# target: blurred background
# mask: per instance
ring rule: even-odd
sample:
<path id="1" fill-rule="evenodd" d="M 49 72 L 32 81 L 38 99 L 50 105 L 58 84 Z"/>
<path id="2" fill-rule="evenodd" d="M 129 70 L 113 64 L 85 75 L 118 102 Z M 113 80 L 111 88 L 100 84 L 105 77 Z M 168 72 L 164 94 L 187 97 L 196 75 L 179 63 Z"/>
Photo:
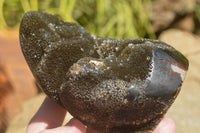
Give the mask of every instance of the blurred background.
<path id="1" fill-rule="evenodd" d="M 0 0 L 0 133 L 20 133 L 25 132 L 26 126 L 31 118 L 37 110 L 42 102 L 45 96 L 38 88 L 35 83 L 34 79 L 25 61 L 20 48 L 18 36 L 18 32 L 21 19 L 25 13 L 31 10 L 39 10 L 54 14 L 67 21 L 77 23 L 81 25 L 93 34 L 104 37 L 109 37 L 118 39 L 133 38 L 145 38 L 158 39 L 171 45 L 180 51 L 189 59 L 190 65 L 189 70 L 181 91 L 178 97 L 166 115 L 173 118 L 177 125 L 177 133 L 195 133 L 200 132 L 200 59 L 200 0 L 56 0 Z M 66 116 L 66 122 L 70 117 L 71 116 Z"/>

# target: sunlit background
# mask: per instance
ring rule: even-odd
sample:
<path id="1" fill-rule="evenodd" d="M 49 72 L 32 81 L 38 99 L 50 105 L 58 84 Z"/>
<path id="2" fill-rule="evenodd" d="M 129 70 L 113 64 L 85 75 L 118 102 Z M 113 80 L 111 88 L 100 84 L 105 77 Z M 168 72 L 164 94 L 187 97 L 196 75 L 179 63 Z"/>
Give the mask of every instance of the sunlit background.
<path id="1" fill-rule="evenodd" d="M 177 125 L 177 133 L 195 133 L 200 132 L 200 60 L 200 0 L 56 0 L 0 0 L 0 133 L 18 133 L 25 132 L 26 125 L 41 103 L 44 97 L 44 95 L 38 90 L 31 73 L 24 59 L 19 46 L 18 32 L 21 19 L 25 13 L 31 10 L 35 10 L 44 11 L 56 15 L 66 21 L 78 23 L 92 33 L 98 36 L 120 39 L 135 38 L 145 38 L 158 39 L 166 42 L 182 52 L 190 61 L 190 65 L 188 73 L 180 94 L 173 106 L 169 110 L 167 115 L 173 118 Z"/>

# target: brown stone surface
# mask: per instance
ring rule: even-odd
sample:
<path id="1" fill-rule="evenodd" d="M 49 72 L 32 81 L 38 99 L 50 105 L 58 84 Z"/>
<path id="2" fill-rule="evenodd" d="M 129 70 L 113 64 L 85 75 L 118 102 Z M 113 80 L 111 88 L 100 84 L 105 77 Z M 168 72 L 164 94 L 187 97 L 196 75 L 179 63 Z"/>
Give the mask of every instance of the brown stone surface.
<path id="1" fill-rule="evenodd" d="M 159 36 L 159 40 L 163 41 L 171 45 L 175 48 L 182 52 L 182 53 L 188 57 L 189 56 L 196 54 L 200 51 L 200 46 L 199 41 L 200 43 L 200 37 L 197 36 L 188 32 L 186 32 L 176 29 L 169 29 L 169 30 L 162 32 L 163 33 Z"/>
<path id="2" fill-rule="evenodd" d="M 168 28 L 171 24 L 180 20 L 181 21 L 183 16 L 190 14 L 193 12 L 193 6 L 199 1 L 197 0 L 153 0 L 152 3 L 152 7 L 153 11 L 152 16 L 152 22 L 154 31 L 158 32 L 163 30 L 164 29 Z M 192 27 L 186 27 L 189 28 L 194 28 Z M 189 21 L 191 21 L 190 19 Z"/>
<path id="3" fill-rule="evenodd" d="M 12 31 L 8 32 L 9 31 L 5 32 L 0 32 L 0 61 L 5 71 L 7 78 L 13 89 L 13 92 L 9 94 L 11 95 L 6 96 L 6 100 L 1 102 L 1 104 L 5 104 L 4 109 L 6 113 L 6 116 L 5 116 L 8 121 L 9 122 L 16 114 L 20 112 L 22 102 L 36 95 L 37 94 L 37 90 L 35 86 L 33 77 L 30 71 L 22 54 L 19 43 L 18 34 L 16 31 Z M 4 89 L 5 93 L 7 90 Z M 0 118 L 0 122 L 1 120 L 3 118 Z M 0 79 L 1 81 L 2 83 L 2 79 Z"/>
<path id="4" fill-rule="evenodd" d="M 193 17 L 195 16 L 190 14 L 184 17 L 179 21 L 173 24 L 173 27 L 183 30 L 190 32 L 193 32 L 195 27 L 195 23 Z"/>
<path id="5" fill-rule="evenodd" d="M 190 66 L 184 83 L 181 91 L 175 102 L 169 110 L 167 114 L 167 116 L 172 117 L 175 121 L 177 125 L 177 133 L 196 133 L 200 131 L 200 103 L 199 105 L 200 97 L 200 45 L 200 37 L 194 35 L 190 33 L 179 30 L 174 29 L 170 29 L 162 33 L 159 39 L 168 43 L 173 46 L 184 54 L 185 54 L 189 61 Z"/>

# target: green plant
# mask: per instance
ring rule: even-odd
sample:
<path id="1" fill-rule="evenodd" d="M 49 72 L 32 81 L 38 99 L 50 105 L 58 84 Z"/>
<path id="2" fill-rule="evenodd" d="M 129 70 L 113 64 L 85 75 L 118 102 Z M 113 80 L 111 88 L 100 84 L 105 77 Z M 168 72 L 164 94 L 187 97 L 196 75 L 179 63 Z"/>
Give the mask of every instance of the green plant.
<path id="1" fill-rule="evenodd" d="M 152 28 L 150 21 L 150 16 L 149 12 L 151 12 L 151 0 L 134 0 L 136 1 L 128 0 L 60 0 L 56 1 L 52 0 L 5 0 L 7 1 L 0 0 L 0 10 L 3 12 L 0 12 L 0 22 L 2 22 L 0 25 L 0 29 L 5 28 L 18 28 L 21 19 L 25 12 L 32 10 L 38 10 L 48 12 L 57 15 L 66 21 L 75 22 L 80 24 L 88 30 L 93 34 L 100 36 L 109 37 L 120 39 L 125 38 L 136 38 L 143 37 L 156 38 Z M 144 8 L 144 4 L 148 8 Z"/>
<path id="2" fill-rule="evenodd" d="M 197 5 L 194 6 L 194 10 L 196 15 L 199 22 L 200 24 L 200 5 L 195 4 Z"/>
<path id="3" fill-rule="evenodd" d="M 20 0 L 22 6 L 25 12 L 29 11 L 30 10 L 38 10 L 38 1 L 36 0 L 29 0 L 31 1 L 25 0 Z"/>
<path id="4" fill-rule="evenodd" d="M 151 5 L 151 1 L 149 0 L 141 0 L 137 1 L 127 0 L 97 0 L 96 3 L 92 0 L 88 0 L 87 4 L 84 0 L 82 2 L 78 3 L 79 10 L 79 14 L 81 14 L 77 19 L 81 24 L 94 34 L 101 36 L 105 36 L 110 37 L 121 39 L 122 38 L 134 38 L 145 37 L 146 35 L 151 38 L 155 38 L 155 35 L 152 28 L 149 17 L 145 10 L 143 6 L 144 3 L 148 3 L 149 8 Z M 148 12 L 152 12 L 149 9 Z M 96 10 L 93 9 L 95 8 Z"/>
<path id="5" fill-rule="evenodd" d="M 3 29 L 7 27 L 3 14 L 3 6 L 4 0 L 0 0 L 0 23 L 1 21 L 0 25 L 0 29 Z"/>

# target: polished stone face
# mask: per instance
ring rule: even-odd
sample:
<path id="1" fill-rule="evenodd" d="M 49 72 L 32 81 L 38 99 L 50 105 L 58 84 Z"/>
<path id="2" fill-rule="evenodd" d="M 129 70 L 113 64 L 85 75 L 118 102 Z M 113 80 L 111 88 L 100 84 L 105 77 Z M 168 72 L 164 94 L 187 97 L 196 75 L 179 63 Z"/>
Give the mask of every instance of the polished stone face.
<path id="1" fill-rule="evenodd" d="M 22 51 L 31 70 L 37 82 L 42 89 L 49 97 L 68 110 L 73 116 L 81 121 L 87 126 L 103 132 L 123 132 L 121 133 L 140 131 L 152 131 L 160 121 L 177 96 L 179 92 L 188 67 L 188 60 L 179 52 L 172 47 L 158 40 L 142 39 L 132 39 L 118 40 L 114 39 L 97 37 L 91 34 L 78 24 L 66 22 L 53 15 L 41 12 L 32 11 L 25 14 L 20 27 L 20 42 Z"/>

